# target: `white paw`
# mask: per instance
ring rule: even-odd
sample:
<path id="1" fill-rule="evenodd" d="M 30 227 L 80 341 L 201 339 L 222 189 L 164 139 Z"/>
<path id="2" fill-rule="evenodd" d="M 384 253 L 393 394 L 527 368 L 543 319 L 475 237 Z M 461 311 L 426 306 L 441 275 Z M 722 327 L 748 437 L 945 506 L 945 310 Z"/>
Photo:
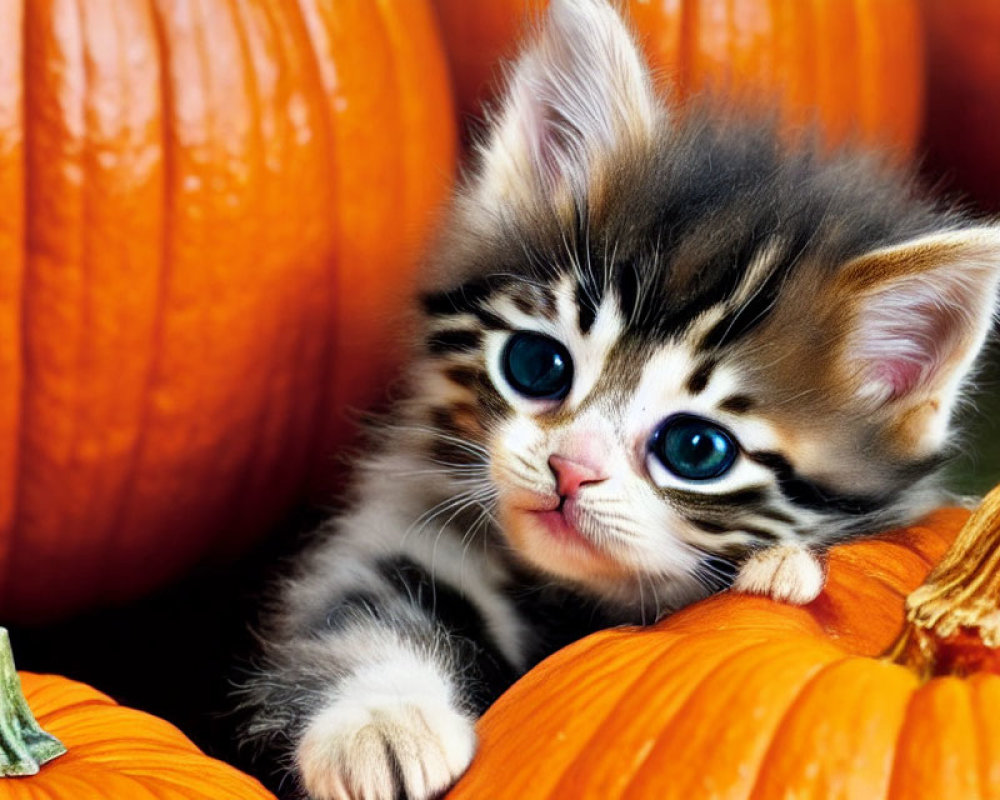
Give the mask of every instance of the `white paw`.
<path id="1" fill-rule="evenodd" d="M 432 665 L 414 661 L 401 661 L 364 668 L 340 684 L 331 703 L 310 721 L 295 753 L 304 786 L 313 800 L 394 800 L 402 794 L 409 800 L 424 800 L 437 795 L 453 784 L 469 765 L 475 749 L 474 719 L 454 706 L 449 687 Z"/>
<path id="2" fill-rule="evenodd" d="M 812 553 L 800 547 L 792 546 L 778 546 L 759 551 L 750 557 L 743 565 L 733 584 L 736 591 L 767 596 L 779 601 L 800 605 L 812 602 L 822 591 L 825 581 L 823 567 Z"/>

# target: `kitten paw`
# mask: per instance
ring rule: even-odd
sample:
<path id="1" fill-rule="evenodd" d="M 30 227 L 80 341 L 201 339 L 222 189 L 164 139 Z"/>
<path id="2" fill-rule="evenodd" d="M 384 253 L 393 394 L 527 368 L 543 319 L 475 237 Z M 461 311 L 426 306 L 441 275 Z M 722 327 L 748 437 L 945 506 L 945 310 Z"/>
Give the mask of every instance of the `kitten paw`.
<path id="1" fill-rule="evenodd" d="M 823 567 L 813 554 L 803 548 L 794 546 L 779 546 L 761 550 L 750 557 L 743 565 L 733 584 L 733 589 L 740 592 L 767 596 L 779 601 L 799 605 L 807 604 L 816 599 L 822 590 L 825 582 Z"/>
<path id="2" fill-rule="evenodd" d="M 474 720 L 453 704 L 448 686 L 432 666 L 415 662 L 404 661 L 365 668 L 339 685 L 335 699 L 310 722 L 295 753 L 304 787 L 313 800 L 394 800 L 399 797 L 416 800 L 435 797 L 455 782 L 471 761 L 475 747 Z"/>

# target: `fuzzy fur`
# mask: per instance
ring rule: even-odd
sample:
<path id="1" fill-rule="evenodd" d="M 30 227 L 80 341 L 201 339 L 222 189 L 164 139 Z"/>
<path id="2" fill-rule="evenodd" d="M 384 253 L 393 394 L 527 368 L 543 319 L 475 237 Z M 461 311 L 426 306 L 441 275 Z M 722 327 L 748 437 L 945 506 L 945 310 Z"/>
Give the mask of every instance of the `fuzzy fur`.
<path id="1" fill-rule="evenodd" d="M 948 451 L 952 408 L 990 326 L 1000 274 L 1000 233 L 922 199 L 908 178 L 868 156 L 789 148 L 768 123 L 715 118 L 709 108 L 674 113 L 658 101 L 626 27 L 603 0 L 553 0 L 548 20 L 511 72 L 510 89 L 429 260 L 436 275 L 422 301 L 423 328 L 408 368 L 408 394 L 373 434 L 373 451 L 357 465 L 356 501 L 323 529 L 282 586 L 264 629 L 260 672 L 245 691 L 254 714 L 244 738 L 277 755 L 302 792 L 316 798 L 429 798 L 460 775 L 474 750 L 473 720 L 511 680 L 556 648 L 606 624 L 642 623 L 731 585 L 794 602 L 808 602 L 822 589 L 821 555 L 830 543 L 914 519 L 941 500 L 937 470 Z M 709 420 L 726 429 L 740 449 L 729 470 L 710 480 L 685 480 L 658 458 L 653 443 L 664 421 L 680 414 Z M 572 382 L 558 399 L 531 399 L 510 382 L 504 360 L 511 337 L 527 331 L 556 340 L 572 364 Z"/>

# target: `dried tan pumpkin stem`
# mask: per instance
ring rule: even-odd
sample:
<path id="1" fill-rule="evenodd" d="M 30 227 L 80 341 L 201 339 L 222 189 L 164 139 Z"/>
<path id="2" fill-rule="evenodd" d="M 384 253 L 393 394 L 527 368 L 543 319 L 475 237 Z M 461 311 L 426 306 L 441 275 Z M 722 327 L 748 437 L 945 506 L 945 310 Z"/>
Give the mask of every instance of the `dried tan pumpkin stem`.
<path id="1" fill-rule="evenodd" d="M 934 674 L 940 648 L 944 641 L 961 633 L 973 632 L 987 648 L 1000 648 L 1000 486 L 988 494 L 967 522 L 950 548 L 922 585 L 909 595 L 906 601 L 906 624 L 902 634 L 886 656 L 892 660 L 912 668 L 925 677 Z"/>
<path id="2" fill-rule="evenodd" d="M 25 776 L 38 773 L 41 765 L 67 751 L 59 740 L 42 730 L 35 719 L 24 696 L 19 676 L 15 668 L 7 630 L 0 626 L 0 777 Z"/>

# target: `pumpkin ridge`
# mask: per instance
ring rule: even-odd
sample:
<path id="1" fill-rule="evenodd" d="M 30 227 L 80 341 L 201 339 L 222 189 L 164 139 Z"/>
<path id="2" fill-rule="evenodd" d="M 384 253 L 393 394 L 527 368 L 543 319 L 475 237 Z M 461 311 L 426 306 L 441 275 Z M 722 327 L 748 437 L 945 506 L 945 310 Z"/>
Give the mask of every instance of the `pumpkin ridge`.
<path id="1" fill-rule="evenodd" d="M 842 561 L 839 565 L 840 572 L 845 576 L 849 574 L 853 578 L 863 578 L 871 583 L 884 589 L 891 594 L 894 598 L 899 600 L 901 606 L 907 594 L 906 589 L 894 584 L 890 579 L 877 573 L 878 565 L 871 566 L 853 562 Z"/>
<path id="2" fill-rule="evenodd" d="M 968 711 L 973 714 L 971 700 L 964 681 L 954 677 L 949 676 L 933 679 L 920 685 L 910 696 L 905 717 L 892 752 L 893 762 L 890 782 L 884 800 L 911 800 L 914 780 L 906 769 L 914 759 L 914 751 L 922 751 L 918 739 L 926 725 L 921 723 L 937 715 L 929 715 L 926 705 L 934 699 L 933 694 L 947 685 L 953 685 L 963 693 Z M 948 796 L 970 800 L 981 800 L 981 791 L 970 794 L 962 788 L 949 786 Z M 946 745 L 955 757 L 963 749 L 957 741 Z M 954 718 L 954 705 L 950 703 L 949 720 Z M 918 740 L 907 748 L 903 744 L 912 740 Z M 920 752 L 921 757 L 934 757 Z M 978 770 L 976 776 L 977 784 L 979 776 Z M 949 765 L 953 772 L 955 766 Z"/>
<path id="3" fill-rule="evenodd" d="M 174 154 L 171 143 L 176 125 L 169 69 L 169 50 L 164 23 L 156 0 L 149 0 L 148 4 L 158 67 L 158 90 L 161 121 L 160 161 L 162 165 L 163 213 L 160 231 L 160 258 L 157 267 L 157 284 L 154 303 L 150 354 L 140 408 L 137 418 L 138 428 L 126 460 L 125 477 L 119 489 L 118 503 L 111 515 L 102 559 L 104 579 L 115 560 L 108 557 L 117 543 L 121 541 L 128 510 L 134 498 L 139 466 L 145 454 L 154 393 L 160 380 L 162 354 L 164 350 L 166 305 L 173 264 L 170 232 L 173 227 L 173 206 L 170 200 L 170 191 L 175 178 Z"/>
<path id="4" fill-rule="evenodd" d="M 767 766 L 770 762 L 782 730 L 787 728 L 790 720 L 795 711 L 808 697 L 810 689 L 829 672 L 852 660 L 860 660 L 857 656 L 845 655 L 835 660 L 823 664 L 815 671 L 807 679 L 799 688 L 797 693 L 785 709 L 775 727 L 767 738 L 768 744 L 757 766 L 757 772 L 754 780 L 746 796 L 748 800 L 758 800 L 758 794 L 762 789 L 762 783 Z"/>
<path id="5" fill-rule="evenodd" d="M 602 685 L 609 663 L 620 665 L 618 629 L 610 629 L 595 634 L 586 653 L 588 672 L 581 681 L 573 683 L 573 690 L 581 690 L 590 685 Z M 571 664 L 577 659 L 577 646 L 573 644 L 545 660 L 532 671 L 528 680 L 531 686 L 551 684 L 566 667 L 567 662 Z M 561 709 L 552 702 L 548 692 L 532 692 L 529 688 L 527 697 L 521 702 L 526 713 L 536 727 L 544 729 L 550 717 L 560 715 Z M 484 743 L 494 739 L 499 739 L 494 748 L 508 744 L 511 732 L 502 719 L 499 723 L 495 723 L 496 713 L 491 709 L 484 717 L 479 725 Z M 655 659 L 657 653 L 644 650 L 630 656 L 628 664 Z M 528 684 L 519 683 L 507 692 L 521 693 Z M 477 800 L 475 785 L 467 795 Z M 548 709 L 552 712 L 547 716 L 540 716 L 539 712 Z M 538 791 L 537 782 L 531 785 L 533 793 Z M 516 781 L 512 784 L 515 789 L 519 786 Z M 476 770 L 476 763 L 474 759 L 472 769 Z"/>
<path id="6" fill-rule="evenodd" d="M 587 649 L 587 661 L 603 669 L 608 662 L 614 662 L 619 659 L 616 650 L 616 642 L 612 639 L 607 639 L 599 644 L 599 649 Z M 542 682 L 548 677 L 557 675 L 562 669 L 562 661 L 573 660 L 577 657 L 574 651 L 567 651 L 563 657 L 560 650 L 560 658 L 547 664 L 543 662 L 540 666 L 537 675 Z M 595 670 L 583 681 L 589 680 L 590 684 L 598 684 L 602 682 L 601 672 Z M 549 698 L 540 698 L 537 706 L 531 707 L 532 712 L 536 714 L 550 704 Z M 646 652 L 631 656 L 630 663 L 646 660 L 651 658 Z M 602 656 L 609 656 L 611 657 L 602 660 Z"/>
<path id="7" fill-rule="evenodd" d="M 584 753 L 582 752 L 566 763 L 552 789 L 553 793 L 558 793 L 568 779 L 570 773 L 576 769 L 580 759 L 584 757 Z M 589 749 L 594 740 L 601 735 L 605 722 L 613 715 L 621 710 L 617 707 L 612 707 L 582 743 L 581 751 Z M 629 683 L 622 696 L 627 698 L 636 684 L 645 679 L 647 675 L 657 667 L 657 659 L 651 659 Z M 685 643 L 682 637 L 677 637 L 660 652 L 660 656 L 672 651 L 677 647 Z M 572 797 L 572 790 L 571 790 L 566 796 Z"/>
<path id="8" fill-rule="evenodd" d="M 114 701 L 109 698 L 105 699 L 89 698 L 90 699 L 79 700 L 64 706 L 59 706 L 59 713 L 70 710 L 77 711 L 75 710 L 97 707 L 113 707 Z M 39 720 L 45 720 L 52 716 L 53 711 L 48 711 L 39 715 Z M 35 693 L 29 693 L 29 702 L 34 701 L 35 697 Z M 53 678 L 58 677 L 53 675 Z"/>
<path id="9" fill-rule="evenodd" d="M 130 800 L 178 800 L 176 795 L 171 796 L 157 791 L 143 780 L 135 776 L 114 769 L 114 764 L 83 764 L 67 760 L 65 763 L 73 766 L 75 773 L 71 778 L 83 785 L 86 791 L 75 796 L 83 797 L 98 790 L 105 792 L 111 787 L 118 797 L 126 797 Z M 189 800 L 203 800 L 193 795 Z M 122 790 L 127 791 L 127 795 L 121 794 Z M 51 800 L 59 800 L 56 796 Z"/>
<path id="10" fill-rule="evenodd" d="M 323 338 L 317 349 L 311 349 L 311 361 L 292 362 L 288 373 L 285 403 L 293 403 L 295 414 L 284 413 L 277 418 L 285 424 L 271 435 L 272 446 L 282 462 L 294 464 L 301 478 L 288 488 L 302 496 L 302 489 L 313 476 L 316 456 L 330 458 L 330 452 L 322 449 L 310 452 L 308 437 L 296 437 L 291 433 L 297 417 L 306 416 L 310 421 L 308 430 L 319 431 L 329 407 L 327 379 L 331 371 L 330 349 L 334 338 L 339 332 L 336 326 L 332 326 L 332 336 Z M 309 87 L 310 128 L 313 132 L 313 170 L 325 175 L 334 175 L 333 143 L 330 134 L 329 109 L 312 40 L 306 27 L 300 0 L 284 5 L 280 25 L 286 52 L 292 54 L 299 92 L 305 86 Z M 321 292 L 331 301 L 324 305 L 323 319 L 334 319 L 332 296 L 327 286 L 332 286 L 338 262 L 332 257 L 327 237 L 322 257 L 314 256 L 322 265 L 315 270 L 316 280 L 311 291 Z M 322 208 L 326 219 L 335 219 L 335 212 L 331 201 L 334 181 L 322 181 L 322 195 L 314 201 L 317 208 Z M 303 352 L 315 345 L 313 331 L 302 326 L 294 331 L 294 352 Z M 262 422 L 272 420 L 274 416 L 268 409 L 273 407 L 276 394 L 273 388 L 278 379 L 276 375 L 265 404 Z M 250 485 L 255 488 L 267 487 L 267 474 L 254 478 Z M 309 372 L 318 370 L 323 379 L 316 382 L 310 381 Z M 295 147 L 295 131 L 289 128 L 289 138 Z M 263 423 L 260 430 L 267 430 Z"/>
<path id="11" fill-rule="evenodd" d="M 915 677 L 906 670 L 863 656 L 848 656 L 815 678 L 790 710 L 785 713 L 780 728 L 771 736 L 771 759 L 758 777 L 754 797 L 796 797 L 883 798 L 891 780 L 892 764 L 888 754 L 894 747 L 904 720 L 909 699 L 917 685 Z M 812 754 L 823 747 L 823 756 L 812 761 Z M 843 691 L 843 703 L 830 700 Z"/>
<path id="12" fill-rule="evenodd" d="M 695 631 L 731 634 L 736 632 L 749 631 L 758 635 L 767 635 L 777 631 L 787 635 L 789 626 L 793 626 L 794 633 L 806 635 L 819 632 L 824 629 L 817 619 L 808 614 L 805 607 L 790 606 L 773 602 L 765 598 L 748 596 L 728 590 L 681 609 L 665 619 L 662 624 L 671 632 L 684 635 Z"/>
<path id="13" fill-rule="evenodd" d="M 553 796 L 575 797 L 572 785 L 564 787 L 573 772 L 577 770 L 581 759 L 589 758 L 588 754 L 595 740 L 602 735 L 607 720 L 613 714 L 620 712 L 621 704 L 610 709 L 608 713 L 581 744 L 579 754 L 565 765 L 552 789 Z M 645 680 L 649 674 L 657 669 L 659 660 L 679 647 L 690 644 L 681 635 L 658 652 L 656 658 L 650 661 L 630 683 L 622 696 L 627 698 L 637 684 Z M 722 667 L 727 659 L 751 649 L 748 647 L 738 653 L 720 652 L 715 667 Z M 670 714 L 675 717 L 697 687 L 689 684 L 687 695 L 677 705 Z M 634 776 L 645 763 L 650 751 L 646 751 L 642 758 L 635 760 L 630 766 Z M 765 639 L 755 644 L 765 643 Z M 560 796 L 560 790 L 566 793 Z"/>
<path id="14" fill-rule="evenodd" d="M 970 681 L 964 683 L 969 703 L 970 714 L 973 719 L 977 773 L 981 794 L 985 795 L 984 787 L 990 787 L 989 766 L 990 762 L 987 749 L 988 736 L 983 721 L 980 706 L 975 702 L 977 693 L 975 684 Z"/>
<path id="15" fill-rule="evenodd" d="M 978 756 L 980 776 L 980 784 L 987 787 L 991 785 L 991 766 L 996 760 L 991 754 L 989 748 L 990 742 L 1000 743 L 1000 736 L 995 735 L 1000 727 L 995 724 L 992 732 L 987 724 L 988 716 L 986 709 L 990 707 L 988 700 L 984 695 L 986 691 L 992 688 L 995 694 L 1000 694 L 1000 677 L 994 675 L 978 674 L 970 677 L 969 682 L 970 691 L 974 695 L 972 703 L 972 712 L 975 722 L 977 732 Z"/>
<path id="16" fill-rule="evenodd" d="M 0 47 L 10 56 L 0 63 L 0 108 L 5 109 L 0 114 L 0 192 L 7 201 L 4 208 L 6 225 L 0 233 L 0 260 L 5 266 L 0 272 L 0 372 L 6 377 L 0 393 L 0 541 L 7 543 L 14 522 L 13 514 L 18 482 L 18 445 L 22 413 L 24 369 L 24 308 L 23 304 L 27 234 L 27 172 L 25 158 L 25 126 L 24 69 L 26 59 L 23 36 L 25 11 L 23 3 L 15 3 L 7 9 L 7 23 L 0 31 Z M 0 573 L 10 555 L 4 543 L 0 548 Z"/>
<path id="17" fill-rule="evenodd" d="M 304 59 L 308 66 L 307 72 L 318 97 L 316 125 L 322 145 L 317 147 L 323 153 L 326 170 L 329 175 L 336 175 L 338 155 L 330 102 L 331 89 L 325 77 L 315 39 L 316 34 L 303 7 L 303 0 L 294 0 L 289 6 L 299 28 L 298 35 L 303 43 Z M 341 344 L 342 332 L 338 326 L 331 326 L 323 339 L 318 361 L 323 379 L 310 388 L 315 397 L 309 429 L 321 436 L 326 435 L 326 417 L 332 404 L 331 377 L 337 368 L 335 357 Z M 323 319 L 335 319 L 340 286 L 338 280 L 341 257 L 340 239 L 335 237 L 330 242 L 323 259 L 325 278 L 321 283 L 324 300 Z M 338 188 L 336 179 L 323 182 L 324 195 L 321 203 L 327 220 L 337 220 Z M 331 454 L 324 448 L 315 448 L 310 456 L 307 452 L 305 466 L 307 481 L 315 481 L 317 472 L 324 471 L 320 465 L 329 461 Z"/>
<path id="18" fill-rule="evenodd" d="M 274 385 L 277 379 L 275 366 L 281 364 L 278 336 L 270 336 L 258 355 L 262 362 L 272 366 L 268 371 L 270 380 L 264 381 L 252 416 L 254 420 L 247 430 L 252 438 L 252 444 L 247 450 L 258 453 L 266 449 L 270 450 L 268 457 L 257 458 L 245 457 L 232 478 L 225 506 L 239 508 L 243 505 L 238 501 L 252 490 L 257 481 L 257 473 L 276 460 L 278 452 L 268 446 L 266 431 L 269 422 L 273 421 Z M 276 108 L 281 97 L 281 90 L 277 88 L 272 96 L 262 99 L 261 85 L 251 50 L 243 4 L 229 3 L 233 27 L 239 44 L 241 57 L 241 73 L 246 85 L 246 95 L 249 100 L 254 158 L 261 174 L 267 173 L 264 154 L 266 137 L 263 128 L 265 114 L 275 115 L 274 110 L 266 111 L 264 106 L 274 104 Z M 266 9 L 264 14 L 272 37 L 275 61 L 283 70 L 288 64 L 281 26 L 270 9 Z M 269 179 L 256 184 L 254 204 L 269 210 L 274 204 L 274 183 Z M 288 429 L 293 418 L 288 415 L 277 415 L 278 421 L 285 429 L 282 436 L 276 437 L 279 442 L 291 443 L 295 438 Z M 258 225 L 254 227 L 255 248 L 270 249 L 272 245 L 262 227 Z M 283 132 L 273 134 L 271 139 L 279 142 L 283 154 L 289 151 L 288 135 L 284 133 L 284 126 L 275 126 Z M 291 472 L 301 467 L 288 457 L 287 447 L 282 461 Z M 248 523 L 240 512 L 230 523 L 236 529 Z"/>
<path id="19" fill-rule="evenodd" d="M 866 570 L 882 569 L 881 563 L 873 563 L 865 557 L 865 550 L 869 547 L 877 547 L 880 551 L 885 548 L 897 548 L 902 552 L 910 554 L 924 565 L 929 572 L 937 561 L 906 543 L 899 535 L 897 531 L 889 531 L 854 541 L 856 548 L 851 550 L 846 554 L 842 552 L 837 553 L 836 557 L 841 563 L 859 566 Z M 899 593 L 906 593 L 906 589 L 898 589 L 893 590 Z"/>
<path id="20" fill-rule="evenodd" d="M 129 449 L 130 454 L 124 458 L 116 476 L 116 488 L 103 494 L 109 500 L 102 500 L 97 491 L 88 492 L 88 501 L 80 516 L 91 521 L 96 551 L 100 553 L 88 593 L 98 597 L 109 583 L 115 568 L 113 554 L 120 537 L 120 509 L 131 492 L 131 478 L 135 467 L 133 456 L 138 439 L 144 429 L 144 413 L 148 367 L 147 363 L 134 435 Z M 84 290 L 81 315 L 87 342 L 92 340 L 91 332 L 95 326 L 91 311 L 93 290 L 100 280 L 95 273 L 95 254 L 87 234 L 100 226 L 94 219 L 93 208 L 101 202 L 100 194 L 95 200 L 90 189 L 101 181 L 91 163 L 99 157 L 92 154 L 96 149 L 89 119 L 82 137 L 82 162 L 84 166 L 84 176 L 81 182 L 81 240 L 80 259 Z M 129 74 L 119 43 L 116 86 L 119 102 L 116 109 L 120 129 L 127 128 L 127 110 L 132 108 L 131 82 L 124 77 Z M 85 64 L 83 95 L 87 104 L 92 103 L 97 92 L 90 87 L 93 82 L 90 48 L 86 35 L 82 34 Z M 128 36 L 123 33 L 122 6 L 115 6 L 110 12 L 115 42 L 127 41 Z M 81 354 L 76 380 L 81 385 L 86 385 L 93 378 Z M 158 292 L 154 302 L 152 359 L 158 350 L 155 344 L 156 313 L 159 297 Z M 69 449 L 76 451 L 78 436 L 75 432 Z M 91 472 L 91 486 L 99 482 L 99 473 Z M 110 506 L 108 512 L 99 514 L 101 504 Z M 83 17 L 86 12 L 81 4 L 79 14 Z"/>
<path id="21" fill-rule="evenodd" d="M 297 0 L 289 5 L 295 11 L 307 45 L 308 59 L 321 100 L 318 122 L 322 135 L 327 166 L 331 175 L 336 175 L 339 156 L 332 109 L 333 78 L 324 71 L 317 43 L 319 23 L 315 20 L 316 10 L 314 6 L 309 13 L 303 6 L 303 0 Z M 316 394 L 316 404 L 310 429 L 316 432 L 322 442 L 330 436 L 326 410 L 333 405 L 332 378 L 337 372 L 337 355 L 341 346 L 342 332 L 338 326 L 331 326 L 323 342 L 321 358 L 323 379 L 313 389 Z M 338 308 L 340 291 L 339 270 L 342 260 L 342 245 L 338 236 L 330 242 L 331 247 L 324 260 L 326 267 L 326 279 L 323 283 L 325 309 L 324 318 L 334 319 Z M 323 202 L 328 220 L 336 220 L 339 202 L 339 188 L 336 179 L 324 183 L 325 192 Z M 307 468 L 310 480 L 316 482 L 318 473 L 324 471 L 321 466 L 331 456 L 325 448 L 315 448 Z"/>
<path id="22" fill-rule="evenodd" d="M 2 532 L 5 538 L 4 567 L 0 589 L 0 607 L 8 608 L 12 585 L 9 576 L 14 567 L 12 562 L 18 549 L 20 537 L 24 487 L 23 470 L 28 434 L 26 407 L 30 393 L 31 376 L 28 366 L 30 326 L 28 318 L 29 298 L 35 273 L 32 267 L 32 252 L 29 244 L 31 236 L 29 216 L 33 197 L 37 194 L 32 185 L 32 177 L 36 174 L 30 168 L 36 139 L 31 135 L 34 82 L 23 78 L 34 71 L 31 56 L 36 50 L 28 45 L 33 39 L 32 10 L 34 3 L 19 4 L 23 15 L 21 45 L 22 77 L 22 114 L 21 123 L 24 179 L 23 194 L 24 220 L 22 250 L 24 254 L 17 313 L 17 336 L 19 343 L 18 362 L 21 367 L 19 385 L 19 396 L 16 404 L 17 414 L 12 461 L 13 483 L 9 515 L 10 529 Z"/>
<path id="23" fill-rule="evenodd" d="M 81 99 L 83 122 L 79 135 L 78 163 L 81 175 L 78 191 L 80 227 L 71 233 L 78 241 L 78 263 L 81 287 L 78 299 L 79 307 L 79 326 L 81 342 L 74 349 L 71 373 L 74 397 L 71 430 L 66 440 L 66 450 L 71 459 L 79 454 L 86 424 L 81 407 L 86 402 L 83 388 L 88 381 L 90 351 L 87 346 L 91 341 L 89 337 L 95 325 L 91 312 L 93 275 L 92 253 L 87 233 L 94 227 L 92 202 L 89 190 L 95 179 L 93 166 L 94 146 L 91 114 L 89 109 L 94 93 L 94 79 L 85 18 L 88 14 L 83 3 L 74 4 L 82 65 L 81 72 Z M 95 495 L 94 474 L 87 475 L 86 501 L 80 511 L 83 518 L 92 519 L 93 500 Z M 106 543 L 107 529 L 101 532 Z M 102 585 L 102 581 L 96 580 L 94 585 Z"/>
<path id="24" fill-rule="evenodd" d="M 671 724 L 677 720 L 700 719 L 704 725 L 704 712 L 698 706 L 712 686 L 718 682 L 720 673 L 724 673 L 735 662 L 742 663 L 759 651 L 761 659 L 773 664 L 778 657 L 790 656 L 794 658 L 800 655 L 803 642 L 786 639 L 776 640 L 773 636 L 728 652 L 726 657 L 721 663 L 701 676 L 698 682 L 685 702 L 679 706 L 670 718 Z M 669 739 L 662 733 L 668 729 L 665 724 L 648 753 L 642 767 L 636 772 L 632 781 L 621 800 L 644 800 L 650 796 L 650 790 L 656 788 L 656 776 L 647 774 L 655 771 L 654 759 L 664 764 L 663 759 L 656 759 L 668 745 Z M 826 662 L 805 665 L 806 681 Z M 838 661 L 842 654 L 833 646 L 823 642 L 832 652 L 827 654 Z M 688 783 L 677 790 L 691 792 L 695 787 L 691 786 L 689 775 Z M 757 772 L 759 770 L 764 751 L 759 756 L 755 756 Z M 812 649 L 816 649 L 816 642 L 808 642 Z M 813 654 L 812 661 L 817 661 L 820 657 Z M 748 759 L 749 753 L 742 753 L 743 758 Z M 738 688 L 732 696 L 738 696 Z M 747 765 L 745 759 L 740 764 Z M 775 720 L 776 726 L 781 717 Z"/>

